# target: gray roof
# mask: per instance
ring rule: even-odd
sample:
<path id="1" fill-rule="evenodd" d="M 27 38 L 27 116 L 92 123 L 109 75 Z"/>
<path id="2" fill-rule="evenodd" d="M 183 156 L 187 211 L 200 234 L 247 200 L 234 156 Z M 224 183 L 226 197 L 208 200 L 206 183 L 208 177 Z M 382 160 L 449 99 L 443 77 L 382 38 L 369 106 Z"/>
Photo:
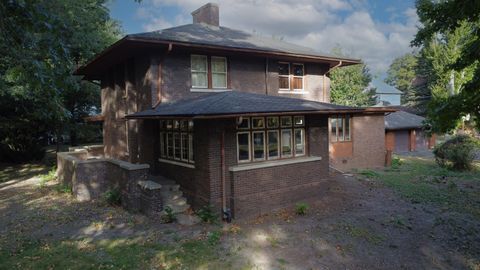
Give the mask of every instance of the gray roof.
<path id="1" fill-rule="evenodd" d="M 424 117 L 404 111 L 396 111 L 385 116 L 385 129 L 389 130 L 410 129 L 416 128 L 420 128 L 423 126 L 423 122 L 425 119 Z"/>
<path id="2" fill-rule="evenodd" d="M 293 112 L 317 112 L 322 113 L 349 112 L 363 112 L 366 108 L 358 108 L 319 102 L 310 101 L 302 99 L 274 96 L 241 92 L 237 91 L 227 91 L 229 92 L 211 93 L 205 94 L 194 98 L 184 99 L 169 103 L 164 103 L 159 105 L 155 108 L 132 114 L 127 116 L 127 118 L 157 117 L 183 117 L 206 116 L 230 115 L 249 114 L 276 113 Z"/>
<path id="3" fill-rule="evenodd" d="M 373 86 L 376 87 L 376 93 L 379 94 L 396 94 L 400 95 L 404 93 L 403 92 L 392 86 L 387 84 L 380 80 L 376 80 L 372 82 Z"/>
<path id="4" fill-rule="evenodd" d="M 213 26 L 201 23 L 194 23 L 156 31 L 141 33 L 127 35 L 126 39 L 135 39 L 179 42 L 202 45 L 207 45 L 231 48 L 256 50 L 263 51 L 296 54 L 315 56 L 319 57 L 340 58 L 336 56 L 314 51 L 313 49 L 290 43 L 271 37 L 265 37 L 221 26 Z M 350 60 L 358 61 L 356 58 Z"/>

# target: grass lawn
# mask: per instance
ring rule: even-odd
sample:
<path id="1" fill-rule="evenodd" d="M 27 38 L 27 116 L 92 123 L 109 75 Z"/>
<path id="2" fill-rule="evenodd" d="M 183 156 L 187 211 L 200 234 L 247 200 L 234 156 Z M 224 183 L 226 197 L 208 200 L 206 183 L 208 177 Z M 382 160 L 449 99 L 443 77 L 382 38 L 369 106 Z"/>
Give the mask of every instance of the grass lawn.
<path id="1" fill-rule="evenodd" d="M 423 203 L 432 204 L 441 207 L 444 211 L 451 210 L 470 214 L 480 219 L 480 163 L 475 164 L 475 168 L 473 171 L 465 172 L 452 171 L 439 167 L 433 159 L 413 157 L 396 157 L 392 167 L 383 171 L 365 170 L 359 173 L 368 178 L 375 179 L 380 182 L 396 191 L 403 197 L 414 203 Z"/>

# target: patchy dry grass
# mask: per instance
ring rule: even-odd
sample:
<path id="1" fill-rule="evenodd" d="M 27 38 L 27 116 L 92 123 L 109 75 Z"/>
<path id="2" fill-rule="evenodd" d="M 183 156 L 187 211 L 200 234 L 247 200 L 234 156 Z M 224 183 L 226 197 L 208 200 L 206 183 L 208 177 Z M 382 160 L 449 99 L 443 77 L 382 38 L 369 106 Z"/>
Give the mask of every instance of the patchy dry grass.
<path id="1" fill-rule="evenodd" d="M 444 168 L 439 167 L 432 159 L 409 157 L 405 158 L 401 158 L 399 163 L 392 168 L 384 171 L 362 171 L 361 174 L 371 179 L 375 179 L 398 192 L 400 195 L 414 203 L 427 203 L 436 205 L 445 210 L 451 210 L 471 214 L 480 219 L 480 167 L 477 163 L 474 171 L 464 172 L 450 171 Z"/>

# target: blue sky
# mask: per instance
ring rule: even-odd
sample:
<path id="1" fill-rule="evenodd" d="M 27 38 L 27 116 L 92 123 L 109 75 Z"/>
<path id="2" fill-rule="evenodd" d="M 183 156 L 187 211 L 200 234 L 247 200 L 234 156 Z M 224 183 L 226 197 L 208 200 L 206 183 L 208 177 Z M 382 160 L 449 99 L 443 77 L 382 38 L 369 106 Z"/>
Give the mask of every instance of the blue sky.
<path id="1" fill-rule="evenodd" d="M 347 55 L 363 59 L 367 64 L 375 76 L 383 77 L 388 66 L 394 58 L 411 51 L 409 44 L 418 27 L 418 18 L 415 12 L 414 0 L 390 1 L 382 0 L 244 0 L 223 0 L 215 2 L 220 5 L 220 25 L 268 36 L 282 37 L 288 41 L 313 48 L 318 51 L 328 53 L 335 47 L 340 46 Z M 120 22 L 126 34 L 156 30 L 183 24 L 191 23 L 190 12 L 208 2 L 204 0 L 144 0 L 140 3 L 130 0 L 112 0 L 109 4 L 112 17 Z"/>

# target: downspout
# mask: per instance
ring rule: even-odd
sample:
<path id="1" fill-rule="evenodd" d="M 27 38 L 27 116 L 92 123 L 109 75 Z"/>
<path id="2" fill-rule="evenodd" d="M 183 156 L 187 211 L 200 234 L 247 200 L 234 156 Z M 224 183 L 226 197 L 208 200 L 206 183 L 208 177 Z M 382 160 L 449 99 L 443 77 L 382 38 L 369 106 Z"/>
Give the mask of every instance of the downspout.
<path id="1" fill-rule="evenodd" d="M 222 202 L 222 206 L 223 220 L 228 222 L 229 224 L 231 221 L 231 213 L 230 209 L 227 209 L 226 202 L 226 189 L 225 170 L 226 172 L 225 163 L 225 132 L 226 131 L 222 130 L 221 139 L 221 182 Z"/>
<path id="2" fill-rule="evenodd" d="M 338 64 L 330 68 L 323 76 L 323 101 L 326 102 L 326 75 L 330 73 L 330 72 L 339 67 L 343 64 L 343 62 L 341 59 Z"/>
<path id="3" fill-rule="evenodd" d="M 268 95 L 268 78 L 269 62 L 268 64 L 269 60 L 267 56 L 265 59 L 265 94 Z"/>

